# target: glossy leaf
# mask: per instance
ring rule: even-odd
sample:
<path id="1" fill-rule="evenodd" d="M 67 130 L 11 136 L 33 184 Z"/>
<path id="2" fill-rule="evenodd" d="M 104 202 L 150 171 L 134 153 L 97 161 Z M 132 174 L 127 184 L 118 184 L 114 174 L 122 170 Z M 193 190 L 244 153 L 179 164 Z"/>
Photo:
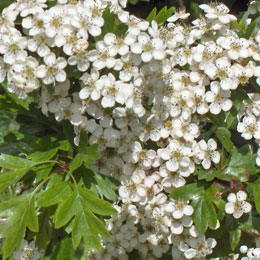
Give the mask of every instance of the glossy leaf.
<path id="1" fill-rule="evenodd" d="M 0 191 L 1 191 L 8 187 L 8 186 L 17 182 L 28 172 L 29 168 L 23 168 L 23 169 L 11 171 L 12 172 L 6 172 L 0 173 Z"/>
<path id="2" fill-rule="evenodd" d="M 47 189 L 39 194 L 37 204 L 41 207 L 48 207 L 57 204 L 67 197 L 70 194 L 71 190 L 69 186 L 66 182 L 61 182 L 54 185 L 50 187 L 47 187 Z"/>
<path id="3" fill-rule="evenodd" d="M 231 175 L 234 178 L 239 180 L 243 182 L 248 180 L 248 174 L 254 174 L 258 172 L 259 170 L 257 169 L 255 164 L 256 154 L 246 154 L 244 155 L 238 152 L 234 152 L 236 153 L 233 153 L 230 161 L 228 165 L 224 171 L 224 173 Z"/>
<path id="4" fill-rule="evenodd" d="M 199 186 L 198 185 L 197 183 L 193 183 L 177 188 L 176 188 L 172 191 L 170 195 L 173 199 L 178 200 L 193 200 L 201 198 L 204 192 L 204 188 Z"/>
<path id="5" fill-rule="evenodd" d="M 244 36 L 246 39 L 249 39 L 254 31 L 258 22 L 258 19 L 257 18 L 254 20 L 248 25 L 245 33 Z"/>
<path id="6" fill-rule="evenodd" d="M 155 20 L 157 11 L 157 10 L 156 6 L 150 13 L 147 17 L 146 19 L 148 22 L 152 22 L 150 21 Z"/>
<path id="7" fill-rule="evenodd" d="M 216 131 L 216 135 L 219 140 L 225 149 L 230 153 L 232 152 L 232 149 L 234 149 L 234 146 L 231 140 L 231 135 L 230 131 L 226 128 L 222 127 L 218 127 Z"/>
<path id="8" fill-rule="evenodd" d="M 260 177 L 252 184 L 253 190 L 253 194 L 256 207 L 257 212 L 260 214 Z"/>
<path id="9" fill-rule="evenodd" d="M 49 151 L 37 151 L 28 155 L 28 158 L 36 162 L 44 161 L 52 159 L 56 154 L 58 151 L 57 147 L 52 149 L 47 150 Z"/>
<path id="10" fill-rule="evenodd" d="M 0 157 L 0 167 L 6 168 L 9 169 L 15 169 L 13 170 L 24 168 L 22 169 L 29 168 L 30 168 L 36 165 L 38 163 L 29 160 L 18 157 L 5 154 L 1 154 Z"/>
<path id="11" fill-rule="evenodd" d="M 94 193 L 90 191 L 85 188 L 77 187 L 77 189 L 73 192 L 61 203 L 55 213 L 55 227 L 60 228 L 65 225 L 73 218 L 74 220 L 72 231 L 72 239 L 75 249 L 79 244 L 82 238 L 86 244 L 87 248 L 98 249 L 100 248 L 100 242 L 98 234 L 105 236 L 109 236 L 109 234 L 105 228 L 104 224 L 92 213 L 95 213 L 101 215 L 108 215 L 115 214 L 116 212 L 109 203 L 98 198 Z"/>
<path id="12" fill-rule="evenodd" d="M 216 227 L 217 221 L 217 216 L 215 208 L 212 202 L 212 198 L 214 197 L 214 190 L 215 192 L 214 186 L 211 186 L 211 187 L 207 189 L 199 199 L 193 200 L 191 205 L 193 206 L 194 210 L 192 217 L 196 227 L 199 233 L 204 234 L 209 226 L 212 228 Z"/>
<path id="13" fill-rule="evenodd" d="M 168 18 L 172 15 L 175 9 L 176 8 L 172 7 L 168 9 L 167 8 L 166 6 L 164 7 L 159 11 L 154 20 L 159 24 L 166 22 Z"/>
<path id="14" fill-rule="evenodd" d="M 94 172 L 94 177 L 97 183 L 97 187 L 98 191 L 101 196 L 105 196 L 108 199 L 112 201 L 116 200 L 116 194 L 114 190 L 116 187 L 116 185 L 110 181 L 108 177 L 102 175 L 96 172 Z"/>
<path id="15" fill-rule="evenodd" d="M 0 235 L 5 238 L 4 244 L 2 249 L 3 255 L 3 259 L 7 259 L 11 255 L 14 250 L 19 248 L 24 237 L 26 226 L 34 232 L 38 232 L 39 225 L 38 224 L 38 220 L 35 209 L 34 200 L 29 194 L 18 197 L 20 198 L 20 203 L 14 207 L 10 208 L 10 211 L 13 213 L 8 217 L 8 221 L 4 221 L 4 222 L 0 224 Z M 6 206 L 6 202 L 0 203 L 0 210 L 2 206 Z M 10 212 L 6 211 L 4 212 L 9 213 L 5 215 L 8 216 Z"/>
<path id="16" fill-rule="evenodd" d="M 230 241 L 231 249 L 234 250 L 236 250 L 234 249 L 238 246 L 240 239 L 242 233 L 240 228 L 237 228 L 237 229 L 230 231 Z"/>

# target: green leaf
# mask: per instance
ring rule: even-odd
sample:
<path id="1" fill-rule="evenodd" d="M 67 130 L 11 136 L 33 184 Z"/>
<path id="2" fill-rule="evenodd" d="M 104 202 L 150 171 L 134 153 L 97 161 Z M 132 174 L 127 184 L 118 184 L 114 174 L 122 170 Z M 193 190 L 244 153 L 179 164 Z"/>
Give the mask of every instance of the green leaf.
<path id="1" fill-rule="evenodd" d="M 41 249 L 46 249 L 46 248 L 50 241 L 51 240 L 52 228 L 50 225 L 50 217 L 46 209 L 42 214 L 39 215 L 39 231 L 36 235 L 36 239 L 35 242 L 37 247 Z"/>
<path id="2" fill-rule="evenodd" d="M 240 228 L 238 228 L 229 232 L 230 236 L 230 241 L 231 249 L 234 251 L 237 246 L 238 246 L 240 239 L 242 233 Z"/>
<path id="3" fill-rule="evenodd" d="M 260 214 L 260 177 L 252 184 L 253 190 L 254 201 L 255 203 L 257 212 Z"/>
<path id="4" fill-rule="evenodd" d="M 230 175 L 234 178 L 244 182 L 248 180 L 248 174 L 256 174 L 259 170 L 257 169 L 255 164 L 256 154 L 244 154 L 244 155 L 238 152 L 234 152 L 236 153 L 233 153 L 231 159 L 226 168 L 225 170 L 224 168 L 224 173 Z"/>
<path id="5" fill-rule="evenodd" d="M 28 202 L 28 206 L 27 213 L 25 219 L 27 225 L 29 229 L 33 232 L 38 232 L 39 228 L 39 226 L 37 214 L 35 208 L 35 201 L 33 196 Z"/>
<path id="6" fill-rule="evenodd" d="M 101 196 L 105 196 L 108 199 L 112 201 L 115 201 L 116 199 L 116 194 L 114 190 L 117 186 L 110 181 L 108 177 L 102 175 L 96 172 L 94 172 L 94 177 L 97 183 L 97 187 L 98 191 Z"/>
<path id="7" fill-rule="evenodd" d="M 167 10 L 167 6 L 164 6 L 159 12 L 155 18 L 154 20 L 159 24 L 166 22 L 166 21 L 173 13 L 175 9 L 176 8 L 172 7 L 168 9 Z"/>
<path id="8" fill-rule="evenodd" d="M 56 163 L 47 163 L 43 164 L 36 166 L 33 167 L 32 170 L 33 171 L 36 173 L 36 177 L 35 178 L 36 182 L 38 182 L 44 179 L 49 175 L 53 168 L 55 164 Z"/>
<path id="9" fill-rule="evenodd" d="M 237 125 L 238 123 L 237 116 L 237 112 L 235 108 L 233 106 L 232 109 L 230 111 L 226 112 L 225 122 L 228 129 L 236 130 Z"/>
<path id="10" fill-rule="evenodd" d="M 47 189 L 39 194 L 37 204 L 41 207 L 48 207 L 57 204 L 67 197 L 71 192 L 71 190 L 69 186 L 66 182 L 61 182 L 54 185 L 50 187 L 47 187 Z"/>
<path id="11" fill-rule="evenodd" d="M 201 13 L 201 9 L 200 9 L 198 4 L 194 2 L 191 2 L 190 4 L 190 8 L 192 16 L 194 19 L 199 18 L 200 18 Z"/>
<path id="12" fill-rule="evenodd" d="M 51 254 L 50 258 L 48 257 L 49 258 L 44 257 L 44 259 L 53 260 L 69 260 L 76 259 L 73 257 L 75 253 L 72 243 L 71 238 L 67 237 L 63 238 L 60 239 L 62 240 L 56 241 L 56 242 L 54 246 L 53 245 L 54 249 L 53 252 Z"/>
<path id="13" fill-rule="evenodd" d="M 101 153 L 97 152 L 98 145 L 97 144 L 93 144 L 93 145 L 87 147 L 86 149 L 86 153 L 87 153 L 85 157 L 84 155 L 84 163 L 87 165 L 89 165 L 96 161 L 100 159 L 100 154 Z"/>
<path id="14" fill-rule="evenodd" d="M 109 32 L 114 32 L 115 21 L 115 17 L 113 13 L 108 9 L 106 9 L 103 13 L 103 17 L 105 22 L 103 27 L 102 29 L 102 33 L 103 35 Z"/>
<path id="15" fill-rule="evenodd" d="M 36 165 L 38 163 L 29 160 L 18 157 L 5 154 L 1 154 L 0 157 L 0 167 L 6 168 L 9 169 L 13 169 L 15 170 L 23 168 L 30 168 Z"/>
<path id="16" fill-rule="evenodd" d="M 25 234 L 26 226 L 34 232 L 38 232 L 38 221 L 34 205 L 34 201 L 30 194 L 19 196 L 20 203 L 14 207 L 8 208 L 12 213 L 7 220 L 0 224 L 0 236 L 5 238 L 4 243 L 2 250 L 3 254 L 3 258 L 6 259 L 12 254 L 14 250 L 19 248 Z M 8 202 L 4 202 L 0 204 L 0 209 L 2 207 L 6 208 Z M 11 201 L 9 201 L 9 205 L 12 206 Z M 4 211 L 9 214 L 8 210 Z"/>
<path id="17" fill-rule="evenodd" d="M 84 156 L 87 156 L 82 154 L 77 154 L 73 159 L 70 164 L 69 167 L 70 170 L 73 171 L 80 167 L 82 165 L 84 158 Z"/>
<path id="18" fill-rule="evenodd" d="M 245 89 L 241 87 L 239 87 L 235 90 L 237 91 L 232 91 L 231 93 L 231 97 L 233 104 L 233 105 L 237 111 L 240 111 L 244 106 L 243 100 L 244 101 L 251 103 L 249 102 L 251 102 L 249 98 Z"/>
<path id="19" fill-rule="evenodd" d="M 239 23 L 235 20 L 235 21 L 232 22 L 232 24 L 235 28 L 241 32 L 245 30 L 245 22 L 242 18 Z"/>
<path id="20" fill-rule="evenodd" d="M 15 170 L 11 172 L 6 172 L 0 173 L 0 191 L 1 191 L 8 187 L 8 186 L 17 182 L 28 172 L 29 168 L 24 168 L 26 169 Z"/>
<path id="21" fill-rule="evenodd" d="M 0 12 L 1 14 L 4 8 L 5 8 L 14 2 L 14 0 L 1 0 L 0 3 Z"/>
<path id="22" fill-rule="evenodd" d="M 204 190 L 203 186 L 199 186 L 197 183 L 193 183 L 177 188 L 176 188 L 171 192 L 170 197 L 171 197 L 176 200 L 193 200 L 201 198 L 204 192 Z"/>
<path id="23" fill-rule="evenodd" d="M 220 114 L 216 115 L 210 114 L 212 113 L 207 113 L 207 117 L 216 127 L 225 126 L 224 119 L 224 114 L 222 111 Z"/>
<path id="24" fill-rule="evenodd" d="M 194 208 L 194 212 L 192 216 L 194 222 L 197 229 L 200 234 L 204 234 L 206 231 L 208 227 L 215 228 L 217 224 L 217 214 L 214 206 L 212 202 L 216 191 L 216 189 L 212 184 L 203 194 L 199 199 L 193 200 L 191 204 Z"/>
<path id="25" fill-rule="evenodd" d="M 80 135 L 79 141 L 78 152 L 82 154 L 88 154 L 88 148 L 87 150 L 88 144 L 88 135 L 86 131 L 81 130 Z"/>
<path id="26" fill-rule="evenodd" d="M 86 147 L 86 150 L 87 154 L 78 154 L 74 157 L 69 166 L 69 169 L 72 171 L 74 171 L 79 168 L 82 165 L 83 161 L 87 168 L 87 166 L 88 166 L 92 163 L 96 161 L 100 158 L 100 154 L 96 151 L 97 147 L 96 145 L 91 145 L 93 146 Z"/>
<path id="27" fill-rule="evenodd" d="M 118 212 L 106 201 L 98 198 L 95 193 L 85 188 L 80 188 L 80 191 L 79 196 L 86 202 L 84 202 L 90 210 L 97 214 L 105 216 L 109 216 L 110 215 L 115 214 Z"/>
<path id="28" fill-rule="evenodd" d="M 247 27 L 246 31 L 244 35 L 244 38 L 249 39 L 250 39 L 251 36 L 255 29 L 258 22 L 258 18 L 257 18 L 253 20 Z"/>
<path id="29" fill-rule="evenodd" d="M 46 151 L 37 151 L 33 153 L 32 153 L 26 157 L 36 162 L 39 162 L 49 160 L 53 158 L 56 154 L 58 150 L 57 148 L 52 148 L 54 149 L 50 149 Z"/>
<path id="30" fill-rule="evenodd" d="M 3 86 L 5 90 L 7 95 L 13 100 L 15 104 L 20 106 L 24 109 L 28 111 L 29 109 L 29 105 L 35 101 L 33 97 L 32 96 L 28 96 L 26 99 L 22 99 L 18 98 L 16 94 L 12 93 L 11 92 L 7 90 L 7 85 L 6 83 L 2 83 L 2 87 Z M 7 3 L 8 1 L 10 4 L 10 1 L 6 0 L 1 0 L 0 9 L 1 11 L 1 6 L 2 2 L 6 1 L 5 2 Z"/>
<path id="31" fill-rule="evenodd" d="M 225 149 L 230 153 L 231 153 L 231 151 L 235 148 L 231 140 L 231 134 L 229 130 L 227 128 L 223 127 L 218 127 L 216 131 L 216 135 L 219 140 Z"/>
<path id="32" fill-rule="evenodd" d="M 58 208 L 55 213 L 55 226 L 56 228 L 60 228 L 65 225 L 73 218 L 75 214 L 79 214 L 77 206 L 77 200 L 76 202 L 77 195 L 76 191 L 71 193 L 59 204 Z"/>
<path id="33" fill-rule="evenodd" d="M 57 0 L 48 0 L 47 3 L 47 4 L 49 8 L 55 6 L 57 4 Z"/>
<path id="34" fill-rule="evenodd" d="M 148 22 L 152 22 L 150 21 L 155 20 L 157 11 L 157 10 L 156 6 L 150 13 L 147 17 L 146 19 Z"/>
<path id="35" fill-rule="evenodd" d="M 203 179 L 207 181 L 208 182 L 214 180 L 216 178 L 220 180 L 226 181 L 230 181 L 230 177 L 229 176 L 225 174 L 220 171 L 212 169 L 206 170 L 199 166 L 197 166 L 196 171 L 195 169 L 194 175 L 198 176 L 199 181 L 200 180 L 204 180 Z"/>
<path id="36" fill-rule="evenodd" d="M 64 199 L 59 205 L 55 213 L 54 220 L 56 228 L 60 228 L 67 224 L 72 218 L 74 221 L 72 231 L 72 239 L 75 249 L 79 244 L 82 238 L 84 241 L 87 248 L 94 249 L 100 249 L 100 243 L 99 234 L 108 237 L 109 235 L 104 225 L 93 213 L 101 215 L 107 215 L 115 214 L 116 210 L 107 202 L 100 199 L 92 192 L 85 188 L 77 187 L 75 191 L 71 192 L 71 194 Z"/>

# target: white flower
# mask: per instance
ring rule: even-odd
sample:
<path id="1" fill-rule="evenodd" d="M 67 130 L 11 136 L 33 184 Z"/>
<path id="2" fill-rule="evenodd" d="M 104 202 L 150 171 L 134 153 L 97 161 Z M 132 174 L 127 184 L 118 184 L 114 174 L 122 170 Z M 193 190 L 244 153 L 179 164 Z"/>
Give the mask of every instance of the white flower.
<path id="1" fill-rule="evenodd" d="M 217 243 L 215 239 L 213 238 L 209 238 L 207 239 L 206 240 L 204 235 L 202 235 L 196 238 L 191 237 L 193 238 L 188 239 L 188 243 L 191 248 L 187 249 L 184 253 L 184 254 L 187 259 L 191 259 L 195 257 L 202 258 L 202 257 L 205 258 L 207 254 L 208 255 L 212 253 L 212 249 L 216 246 Z"/>
<path id="2" fill-rule="evenodd" d="M 148 62 L 152 60 L 152 58 L 156 59 L 157 60 L 162 60 L 165 56 L 166 54 L 164 50 L 164 45 L 162 40 L 158 38 L 153 38 L 151 39 L 149 35 L 145 32 L 141 32 L 138 36 L 138 41 L 136 42 L 131 45 L 131 51 L 136 54 L 141 54 L 141 58 L 143 62 Z"/>
<path id="3" fill-rule="evenodd" d="M 241 217 L 244 213 L 248 213 L 250 212 L 252 208 L 251 204 L 246 201 L 247 195 L 244 191 L 238 191 L 236 194 L 232 193 L 229 194 L 227 198 L 228 201 L 225 206 L 225 212 L 228 214 L 233 214 L 233 217 L 237 219 Z"/>
<path id="4" fill-rule="evenodd" d="M 253 138 L 260 139 L 260 123 L 256 118 L 254 115 L 248 115 L 243 118 L 243 121 L 238 123 L 237 127 L 237 131 L 241 133 L 241 136 L 247 140 L 249 140 Z"/>
<path id="5" fill-rule="evenodd" d="M 64 14 L 64 9 L 61 5 L 57 5 L 47 10 L 49 11 L 45 11 L 43 19 L 44 19 L 44 26 L 46 30 L 45 31 L 46 35 L 51 38 L 55 37 L 57 34 L 61 29 L 65 22 L 66 17 L 67 18 Z"/>
<path id="6" fill-rule="evenodd" d="M 170 16 L 167 20 L 167 22 L 175 22 L 179 19 L 185 19 L 191 15 L 188 12 L 187 14 L 185 9 L 181 9 L 181 10 L 175 12 L 174 15 Z"/>
<path id="7" fill-rule="evenodd" d="M 197 148 L 198 148 L 195 153 L 202 162 L 201 163 L 204 169 L 209 169 L 211 166 L 211 161 L 215 162 L 213 163 L 218 163 L 220 160 L 220 155 L 218 151 L 214 151 L 217 149 L 217 144 L 214 139 L 210 138 L 207 144 L 205 140 L 203 140 L 199 141 Z"/>
<path id="8" fill-rule="evenodd" d="M 17 30 L 13 28 L 10 28 L 10 32 L 1 35 L 0 48 L 0 53 L 4 55 L 3 57 L 3 61 L 8 64 L 14 64 L 17 60 L 20 61 L 24 61 L 27 55 L 27 52 L 23 49 L 25 49 L 27 45 L 27 41 L 25 37 L 22 37 L 21 33 Z"/>
<path id="9" fill-rule="evenodd" d="M 247 256 L 246 257 L 242 257 L 241 260 L 253 260 L 259 258 L 260 258 L 260 248 L 249 248 L 247 252 Z"/>
<path id="10" fill-rule="evenodd" d="M 142 163 L 144 167 L 148 168 L 151 167 L 152 161 L 155 157 L 156 156 L 156 152 L 155 151 L 150 149 L 150 150 L 143 149 L 140 143 L 138 142 L 134 142 L 133 147 L 132 145 L 132 150 L 131 159 L 133 163 L 141 162 Z"/>
<path id="11" fill-rule="evenodd" d="M 28 16 L 22 20 L 22 24 L 23 28 L 24 28 L 29 30 L 29 34 L 30 36 L 34 36 L 38 34 L 44 33 L 45 32 L 44 21 L 44 13 L 40 13 L 32 17 L 33 16 Z"/>
<path id="12" fill-rule="evenodd" d="M 35 36 L 32 38 L 28 39 L 28 43 L 27 47 L 29 51 L 33 52 L 37 52 L 37 53 L 40 57 L 44 57 L 50 53 L 50 49 L 47 45 L 52 46 L 52 44 L 53 40 L 47 37 L 45 33 L 41 34 L 39 34 Z"/>
<path id="13" fill-rule="evenodd" d="M 167 170 L 174 172 L 178 170 L 181 167 L 188 168 L 191 162 L 191 161 L 189 157 L 191 153 L 191 152 L 190 148 L 186 147 L 176 140 L 172 140 L 167 147 L 162 149 L 158 149 L 158 153 L 161 158 L 166 161 L 166 166 Z"/>
<path id="14" fill-rule="evenodd" d="M 36 260 L 40 259 L 43 255 L 44 253 L 41 249 L 40 252 L 36 246 L 35 248 L 35 241 L 28 243 L 28 241 L 24 240 L 23 240 L 19 250 L 17 250 L 13 253 L 13 257 L 17 260 Z"/>
<path id="15" fill-rule="evenodd" d="M 172 200 L 167 204 L 165 206 L 165 211 L 166 211 L 172 214 L 172 216 L 176 219 L 181 219 L 184 215 L 189 216 L 191 216 L 193 214 L 194 208 L 193 210 L 192 206 L 188 205 L 187 202 L 181 201 L 176 201 Z"/>
<path id="16" fill-rule="evenodd" d="M 44 57 L 44 63 L 47 65 L 41 65 L 37 68 L 36 73 L 37 77 L 43 79 L 43 81 L 46 85 L 54 83 L 56 81 L 60 82 L 64 82 L 66 79 L 66 74 L 64 70 L 63 69 L 67 66 L 67 62 L 65 58 L 62 57 L 56 58 L 56 55 L 53 53 L 49 53 L 48 55 Z"/>
<path id="17" fill-rule="evenodd" d="M 221 23 L 226 24 L 230 23 L 232 21 L 236 20 L 236 17 L 233 15 L 229 14 L 229 10 L 227 6 L 221 3 L 221 4 L 214 5 L 216 4 L 209 5 L 203 4 L 198 6 L 207 14 L 205 16 L 210 19 L 218 19 Z"/>
<path id="18" fill-rule="evenodd" d="M 115 48 L 109 48 L 109 47 L 104 41 L 100 41 L 96 43 L 96 49 L 89 51 L 89 55 L 88 53 L 89 59 L 92 63 L 93 61 L 93 67 L 98 70 L 100 70 L 106 67 L 108 68 L 112 68 L 115 66 L 116 62 L 115 57 L 117 53 Z"/>
<path id="19" fill-rule="evenodd" d="M 218 114 L 222 111 L 221 110 L 225 111 L 229 111 L 231 109 L 232 105 L 232 101 L 229 99 L 230 95 L 230 91 L 228 90 L 224 90 L 220 87 L 220 83 L 216 81 L 212 81 L 214 82 L 211 82 L 210 87 L 211 91 L 208 91 L 206 94 L 206 101 L 210 103 L 209 108 L 210 112 L 213 114 Z"/>
<path id="20" fill-rule="evenodd" d="M 102 76 L 101 79 L 104 83 L 104 87 L 102 93 L 103 99 L 102 97 L 101 103 L 104 108 L 108 107 L 112 107 L 114 106 L 116 102 L 123 104 L 125 103 L 129 96 L 131 96 L 133 87 L 129 84 L 127 84 L 121 81 L 116 81 L 114 76 L 110 73 L 109 72 L 108 76 Z"/>

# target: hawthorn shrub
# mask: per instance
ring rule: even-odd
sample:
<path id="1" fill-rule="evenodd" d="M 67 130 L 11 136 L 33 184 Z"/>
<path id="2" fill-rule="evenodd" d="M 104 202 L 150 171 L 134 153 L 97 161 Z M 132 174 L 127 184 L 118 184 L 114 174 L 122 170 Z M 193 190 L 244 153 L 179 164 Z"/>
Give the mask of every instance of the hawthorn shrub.
<path id="1" fill-rule="evenodd" d="M 125 11 L 126 0 L 94 0 L 76 1 L 18 0 L 10 4 L 5 0 L 0 22 L 0 118 L 1 122 L 0 147 L 0 233 L 2 259 L 38 260 L 79 259 L 167 259 L 260 259 L 260 171 L 260 38 L 259 21 L 260 1 L 251 1 L 247 11 L 237 17 L 230 14 L 226 5 L 217 3 L 199 5 L 196 14 L 197 18 L 189 20 L 190 14 L 173 8 L 154 9 L 144 21 Z"/>

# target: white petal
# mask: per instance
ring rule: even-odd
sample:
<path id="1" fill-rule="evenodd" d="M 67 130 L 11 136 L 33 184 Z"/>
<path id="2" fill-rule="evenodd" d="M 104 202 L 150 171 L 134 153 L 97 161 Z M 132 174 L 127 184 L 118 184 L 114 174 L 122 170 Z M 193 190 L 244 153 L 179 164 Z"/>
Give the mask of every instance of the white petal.
<path id="1" fill-rule="evenodd" d="M 66 75 L 65 71 L 61 70 L 56 74 L 55 78 L 56 80 L 56 81 L 60 82 L 64 82 L 66 79 Z"/>

